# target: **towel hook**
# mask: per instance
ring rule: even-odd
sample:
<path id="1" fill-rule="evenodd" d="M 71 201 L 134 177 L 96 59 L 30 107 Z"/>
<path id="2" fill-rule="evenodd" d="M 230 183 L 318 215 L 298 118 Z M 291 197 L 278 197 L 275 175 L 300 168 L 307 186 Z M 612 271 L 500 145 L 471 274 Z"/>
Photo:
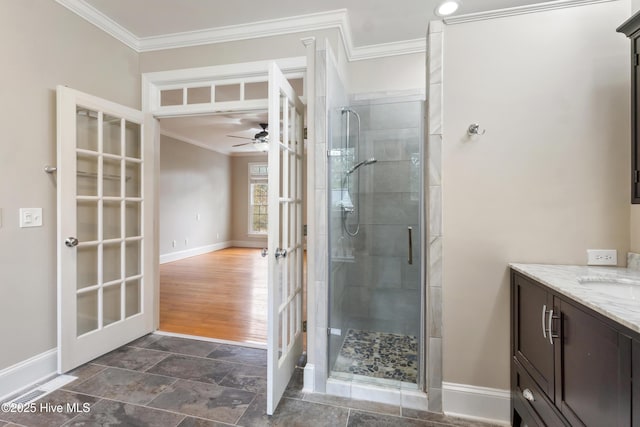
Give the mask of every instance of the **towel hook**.
<path id="1" fill-rule="evenodd" d="M 469 126 L 467 132 L 469 136 L 478 135 L 483 135 L 486 133 L 486 129 L 480 129 L 480 125 L 478 123 L 474 123 L 470 125 Z"/>

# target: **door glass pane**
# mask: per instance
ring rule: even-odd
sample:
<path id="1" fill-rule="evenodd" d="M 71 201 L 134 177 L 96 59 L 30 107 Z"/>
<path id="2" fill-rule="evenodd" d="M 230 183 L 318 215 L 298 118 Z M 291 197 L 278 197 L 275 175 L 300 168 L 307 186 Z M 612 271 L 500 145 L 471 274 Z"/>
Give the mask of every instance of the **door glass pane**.
<path id="1" fill-rule="evenodd" d="M 128 157 L 139 159 L 141 158 L 141 138 L 140 125 L 136 123 L 128 122 L 127 120 L 125 131 L 125 155 Z"/>
<path id="2" fill-rule="evenodd" d="M 77 155 L 77 196 L 97 196 L 98 194 L 97 176 L 98 168 L 98 157 L 79 153 Z"/>
<path id="3" fill-rule="evenodd" d="M 105 244 L 103 248 L 103 283 L 121 279 L 121 243 L 116 243 L 114 244 Z"/>
<path id="4" fill-rule="evenodd" d="M 76 144 L 77 148 L 98 152 L 98 113 L 94 111 L 78 106 L 76 109 Z"/>
<path id="5" fill-rule="evenodd" d="M 104 158 L 103 161 L 103 196 L 108 197 L 121 197 L 121 186 L 120 182 L 121 178 L 121 161 L 116 159 Z"/>
<path id="6" fill-rule="evenodd" d="M 133 315 L 137 314 L 141 312 L 141 286 L 140 279 L 134 279 L 126 282 L 125 287 L 125 317 L 129 317 Z"/>
<path id="7" fill-rule="evenodd" d="M 126 210 L 125 214 L 126 216 L 125 220 L 126 222 L 126 237 L 136 237 L 141 235 L 141 202 L 126 202 Z"/>
<path id="8" fill-rule="evenodd" d="M 126 162 L 126 197 L 141 197 L 141 164 L 133 162 Z"/>
<path id="9" fill-rule="evenodd" d="M 103 204 L 103 239 L 107 240 L 121 237 L 121 202 L 104 201 Z"/>
<path id="10" fill-rule="evenodd" d="M 103 327 L 121 320 L 121 284 L 114 285 L 103 288 Z"/>
<path id="11" fill-rule="evenodd" d="M 88 292 L 77 295 L 77 337 L 83 334 L 98 329 L 98 290 Z"/>
<path id="12" fill-rule="evenodd" d="M 121 119 L 116 117 L 110 116 L 105 114 L 103 117 L 103 153 L 119 155 L 121 154 Z"/>
<path id="13" fill-rule="evenodd" d="M 141 274 L 141 241 L 132 241 L 126 243 L 126 262 L 125 260 L 126 268 L 125 273 L 127 277 L 135 276 Z"/>
<path id="14" fill-rule="evenodd" d="M 95 201 L 77 201 L 77 237 L 80 242 L 96 241 L 98 238 L 98 203 Z"/>
<path id="15" fill-rule="evenodd" d="M 211 87 L 197 87 L 195 88 L 187 88 L 187 104 L 211 103 Z"/>
<path id="16" fill-rule="evenodd" d="M 77 247 L 77 289 L 81 289 L 90 286 L 95 286 L 98 282 L 98 246 L 89 246 L 87 247 Z"/>

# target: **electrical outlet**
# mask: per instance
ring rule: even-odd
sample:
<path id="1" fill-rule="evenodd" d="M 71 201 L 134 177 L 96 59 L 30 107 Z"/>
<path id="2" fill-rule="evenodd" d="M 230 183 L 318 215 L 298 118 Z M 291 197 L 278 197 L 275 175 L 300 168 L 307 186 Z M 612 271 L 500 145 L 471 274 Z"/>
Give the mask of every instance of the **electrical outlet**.
<path id="1" fill-rule="evenodd" d="M 606 265 L 613 266 L 617 265 L 617 250 L 591 249 L 587 250 L 587 265 Z"/>

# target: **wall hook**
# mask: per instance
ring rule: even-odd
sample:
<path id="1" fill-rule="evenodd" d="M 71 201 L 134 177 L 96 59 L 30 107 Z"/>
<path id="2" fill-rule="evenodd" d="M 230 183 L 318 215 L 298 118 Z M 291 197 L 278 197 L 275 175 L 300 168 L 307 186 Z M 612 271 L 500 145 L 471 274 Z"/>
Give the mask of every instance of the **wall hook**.
<path id="1" fill-rule="evenodd" d="M 478 135 L 483 135 L 486 133 L 486 129 L 480 129 L 480 125 L 478 123 L 474 123 L 470 125 L 469 126 L 467 132 L 469 136 Z"/>

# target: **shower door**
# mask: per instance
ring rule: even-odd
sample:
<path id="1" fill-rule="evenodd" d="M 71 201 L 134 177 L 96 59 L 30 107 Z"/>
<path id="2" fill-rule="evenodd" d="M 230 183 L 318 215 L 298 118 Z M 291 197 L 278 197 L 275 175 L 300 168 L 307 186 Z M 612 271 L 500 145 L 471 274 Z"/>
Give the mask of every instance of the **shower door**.
<path id="1" fill-rule="evenodd" d="M 143 116 L 141 112 L 59 85 L 57 89 L 58 138 L 57 175 L 58 199 L 58 372 L 64 373 L 153 330 L 153 295 L 150 262 L 152 240 L 145 237 L 151 234 L 152 225 L 146 192 L 152 193 L 152 187 L 145 188 L 144 182 L 152 183 L 152 170 L 147 167 L 143 142 Z"/>
<path id="2" fill-rule="evenodd" d="M 374 102 L 364 105 L 355 105 L 335 111 L 330 117 L 331 135 L 329 155 L 329 182 L 331 198 L 329 210 L 330 258 L 329 319 L 329 371 L 332 378 L 351 381 L 360 380 L 385 386 L 399 387 L 402 382 L 421 386 L 421 363 L 424 290 L 422 276 L 423 136 L 423 101 L 386 103 Z"/>

